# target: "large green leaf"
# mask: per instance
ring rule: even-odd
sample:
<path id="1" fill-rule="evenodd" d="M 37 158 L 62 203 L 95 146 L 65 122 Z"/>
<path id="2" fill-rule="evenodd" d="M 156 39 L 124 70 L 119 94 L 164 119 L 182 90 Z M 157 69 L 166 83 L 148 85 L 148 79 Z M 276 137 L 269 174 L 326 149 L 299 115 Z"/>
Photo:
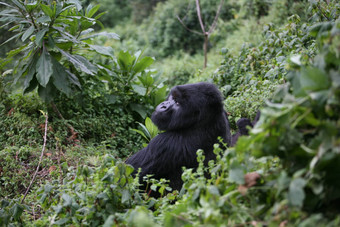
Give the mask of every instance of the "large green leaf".
<path id="1" fill-rule="evenodd" d="M 27 38 L 31 36 L 35 29 L 33 25 L 31 26 L 26 30 L 22 36 L 21 40 L 24 42 Z"/>
<path id="2" fill-rule="evenodd" d="M 25 75 L 24 88 L 24 93 L 29 92 L 29 88 L 31 84 L 31 81 L 36 73 L 36 66 L 38 59 L 38 55 L 34 55 L 29 65 L 26 76 Z M 35 85 L 33 89 L 34 89 L 36 85 Z"/>
<path id="3" fill-rule="evenodd" d="M 328 89 L 330 86 L 330 82 L 328 77 L 324 72 L 317 68 L 309 67 L 303 70 L 302 70 L 300 79 L 301 87 L 306 91 L 318 91 Z"/>
<path id="4" fill-rule="evenodd" d="M 133 66 L 133 71 L 136 73 L 142 72 L 144 70 L 148 67 L 154 62 L 154 58 L 150 57 L 145 57 L 141 59 L 135 64 L 134 68 Z"/>
<path id="5" fill-rule="evenodd" d="M 37 79 L 40 85 L 44 87 L 46 87 L 47 83 L 48 83 L 53 72 L 52 67 L 51 57 L 49 53 L 44 49 L 36 65 L 37 77 Z"/>
<path id="6" fill-rule="evenodd" d="M 57 89 L 69 96 L 72 92 L 72 90 L 70 86 L 70 83 L 67 77 L 68 74 L 67 73 L 64 67 L 57 61 L 52 57 L 53 69 L 53 76 L 52 74 L 53 79 L 53 83 Z"/>
<path id="7" fill-rule="evenodd" d="M 49 29 L 47 28 L 43 28 L 42 30 L 38 31 L 38 34 L 37 32 L 35 42 L 37 46 L 41 46 L 42 44 L 42 40 L 46 33 Z"/>
<path id="8" fill-rule="evenodd" d="M 167 90 L 167 86 L 163 86 L 163 87 L 157 89 L 153 96 L 152 95 L 153 99 L 153 103 L 155 107 L 156 106 L 159 104 L 165 99 Z"/>
<path id="9" fill-rule="evenodd" d="M 78 56 L 73 55 L 57 47 L 57 48 L 62 54 L 64 56 L 78 69 L 79 69 L 84 72 L 93 76 L 96 71 L 94 66 L 86 59 L 84 57 Z"/>
<path id="10" fill-rule="evenodd" d="M 114 55 L 112 47 L 106 46 L 93 45 L 89 45 L 90 49 L 97 52 L 97 53 L 108 56 L 113 57 Z"/>
<path id="11" fill-rule="evenodd" d="M 145 121 L 145 125 L 151 137 L 150 139 L 154 138 L 156 135 L 157 137 L 157 135 L 159 131 L 157 127 L 151 120 L 148 116 Z"/>
<path id="12" fill-rule="evenodd" d="M 38 89 L 38 93 L 41 99 L 46 102 L 49 102 L 53 100 L 56 93 L 56 89 L 52 82 L 49 82 L 46 86 L 46 87 L 39 86 Z"/>
<path id="13" fill-rule="evenodd" d="M 118 55 L 118 56 L 117 60 L 119 65 L 121 69 L 122 70 L 126 71 L 130 71 L 130 69 L 133 63 L 135 58 L 133 56 L 132 57 L 128 51 L 120 51 Z"/>
<path id="14" fill-rule="evenodd" d="M 132 87 L 135 92 L 140 95 L 143 96 L 146 94 L 146 88 L 135 84 L 133 84 Z"/>
<path id="15" fill-rule="evenodd" d="M 295 206 L 302 207 L 305 196 L 304 188 L 306 184 L 306 182 L 304 179 L 300 178 L 295 178 L 297 179 L 292 180 L 290 184 L 289 189 L 288 197 L 290 204 L 294 205 Z"/>
<path id="16" fill-rule="evenodd" d="M 243 168 L 238 162 L 234 161 L 231 165 L 229 171 L 229 180 L 232 182 L 236 182 L 234 183 L 240 184 L 240 185 L 245 183 L 244 178 L 244 170 Z"/>
<path id="17" fill-rule="evenodd" d="M 40 6 L 42 10 L 45 14 L 51 18 L 55 17 L 54 16 L 54 13 L 52 9 L 51 10 L 50 6 L 42 4 L 40 4 Z"/>

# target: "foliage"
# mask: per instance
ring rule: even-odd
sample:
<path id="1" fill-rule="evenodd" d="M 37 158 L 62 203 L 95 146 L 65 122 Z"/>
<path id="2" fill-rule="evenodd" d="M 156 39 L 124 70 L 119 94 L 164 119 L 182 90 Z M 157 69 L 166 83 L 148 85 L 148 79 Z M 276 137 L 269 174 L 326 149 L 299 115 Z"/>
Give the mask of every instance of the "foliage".
<path id="1" fill-rule="evenodd" d="M 287 73 L 285 66 L 289 55 L 300 53 L 301 55 L 302 62 L 306 64 L 309 58 L 314 55 L 313 46 L 313 40 L 310 39 L 307 32 L 307 25 L 298 23 L 300 20 L 298 16 L 292 16 L 289 23 L 283 29 L 275 29 L 272 25 L 267 25 L 264 30 L 264 36 L 265 40 L 256 47 L 244 45 L 237 57 L 234 57 L 229 53 L 227 49 L 221 50 L 225 55 L 225 59 L 222 63 L 215 76 L 215 81 L 221 85 L 221 87 L 226 86 L 225 88 L 226 94 L 234 92 L 241 84 L 253 83 L 253 81 L 269 80 L 273 81 L 284 78 Z"/>
<path id="2" fill-rule="evenodd" d="M 258 81 L 252 84 L 248 84 L 243 86 L 239 86 L 237 90 L 232 94 L 227 97 L 224 102 L 225 108 L 228 113 L 229 123 L 230 121 L 231 128 L 236 129 L 236 123 L 239 119 L 243 117 L 243 118 L 254 119 L 257 112 L 265 103 L 265 101 L 271 98 L 273 93 L 276 89 L 279 84 L 282 84 L 282 81 L 272 82 L 268 80 Z"/>
<path id="3" fill-rule="evenodd" d="M 141 130 L 133 129 L 133 131 L 135 131 L 144 137 L 148 142 L 153 138 L 159 134 L 159 131 L 157 127 L 151 120 L 148 116 L 145 120 L 145 125 L 144 125 L 140 123 L 139 124 L 141 128 Z"/>
<path id="4" fill-rule="evenodd" d="M 151 57 L 142 57 L 142 52 L 139 51 L 132 55 L 127 51 L 120 51 L 114 64 L 113 73 L 112 75 L 102 75 L 101 79 L 107 81 L 108 97 L 108 102 L 111 104 L 119 103 L 123 105 L 123 107 L 138 113 L 144 120 L 147 115 L 150 115 L 153 108 L 165 99 L 166 91 L 167 87 L 157 81 L 159 79 L 154 75 L 155 71 L 151 69 L 147 69 L 155 60 Z"/>
<path id="5" fill-rule="evenodd" d="M 96 226 L 104 224 L 111 227 L 114 223 L 128 223 L 132 221 L 130 212 L 136 216 L 139 215 L 132 211 L 126 212 L 129 208 L 135 207 L 138 211 L 137 205 L 141 205 L 148 208 L 154 204 L 151 199 L 149 204 L 143 200 L 142 195 L 138 193 L 138 178 L 133 178 L 131 175 L 133 168 L 124 164 L 118 160 L 108 155 L 103 158 L 100 166 L 96 167 L 85 166 L 79 167 L 77 171 L 71 171 L 64 180 L 64 186 L 57 183 L 46 184 L 39 189 L 38 194 L 39 202 L 46 213 L 42 218 L 34 223 L 36 225 L 42 225 L 49 223 L 56 225 L 74 224 Z M 143 212 L 148 212 L 145 208 Z"/>
<path id="6" fill-rule="evenodd" d="M 245 148 L 250 150 L 256 157 L 267 156 L 278 156 L 282 161 L 285 172 L 280 174 L 286 182 L 285 186 L 276 190 L 287 190 L 287 199 L 290 205 L 314 212 L 321 209 L 325 212 L 337 212 L 332 203 L 340 198 L 339 186 L 336 180 L 339 176 L 339 140 L 340 86 L 339 82 L 340 62 L 339 52 L 340 42 L 340 22 L 336 21 L 316 24 L 309 29 L 311 35 L 316 37 L 318 41 L 320 52 L 314 59 L 313 64 L 309 66 L 305 66 L 298 61 L 292 61 L 291 66 L 298 69 L 290 73 L 288 77 L 289 83 L 278 90 L 273 103 L 267 102 L 268 107 L 262 110 L 261 127 L 254 131 L 254 135 L 248 140 L 248 144 Z"/>
<path id="7" fill-rule="evenodd" d="M 176 17 L 179 16 L 188 28 L 192 30 L 201 31 L 197 15 L 194 1 L 189 1 L 189 2 L 177 0 L 171 0 L 158 4 L 155 10 L 155 14 L 148 19 L 148 41 L 153 48 L 157 50 L 158 56 L 169 56 L 175 53 L 176 50 L 183 50 L 191 54 L 193 54 L 202 49 L 203 41 L 203 36 L 198 35 L 188 31 L 181 24 Z M 202 9 L 202 19 L 207 24 L 212 24 L 218 7 L 219 1 L 215 0 L 211 1 L 204 0 L 199 2 Z M 228 18 L 227 7 L 224 7 L 221 13 L 221 18 Z"/>
<path id="8" fill-rule="evenodd" d="M 83 3 L 83 5 L 100 5 L 98 12 L 103 13 L 101 12 L 105 13 L 102 17 L 101 15 L 100 22 L 107 28 L 111 28 L 118 24 L 126 23 L 128 19 L 130 19 L 133 7 L 132 8 L 131 1 L 113 0 L 88 0 Z"/>
<path id="9" fill-rule="evenodd" d="M 94 30 L 90 27 L 95 25 L 101 14 L 95 16 L 99 6 L 95 6 L 89 5 L 85 10 L 77 0 L 71 1 L 49 1 L 45 2 L 39 1 L 32 2 L 11 0 L 11 4 L 1 2 L 1 4 L 7 6 L 6 10 L 1 11 L 1 21 L 6 22 L 6 25 L 12 25 L 10 30 L 16 34 L 10 38 L 2 45 L 15 39 L 21 39 L 23 45 L 9 52 L 6 59 L 1 61 L 1 68 L 15 59 L 18 54 L 20 56 L 13 70 L 14 82 L 20 81 L 25 93 L 29 92 L 38 87 L 39 96 L 46 101 L 50 101 L 60 92 L 70 96 L 76 87 L 81 88 L 82 81 L 81 74 L 88 74 L 94 76 L 99 71 L 106 69 L 85 57 L 84 52 L 94 52 L 101 55 L 109 57 L 113 57 L 111 47 L 102 47 L 90 44 L 91 38 L 100 34 L 89 34 Z M 119 38 L 116 34 L 101 33 L 101 35 L 106 35 L 112 38 Z"/>

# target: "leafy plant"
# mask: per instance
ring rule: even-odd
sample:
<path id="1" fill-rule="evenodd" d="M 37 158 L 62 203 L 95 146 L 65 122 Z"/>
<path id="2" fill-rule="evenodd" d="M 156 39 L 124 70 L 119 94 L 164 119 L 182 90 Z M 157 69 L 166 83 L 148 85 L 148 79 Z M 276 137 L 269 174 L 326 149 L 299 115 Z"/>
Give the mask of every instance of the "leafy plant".
<path id="1" fill-rule="evenodd" d="M 142 52 L 139 51 L 132 55 L 127 51 L 120 51 L 114 64 L 112 75 L 102 75 L 102 79 L 108 81 L 108 102 L 112 104 L 119 103 L 123 104 L 124 107 L 136 112 L 140 115 L 142 119 L 145 119 L 147 115 L 150 115 L 153 108 L 163 101 L 166 95 L 167 87 L 161 83 L 157 82 L 158 78 L 154 75 L 155 71 L 151 69 L 147 69 L 155 60 L 151 57 L 142 57 Z"/>
<path id="2" fill-rule="evenodd" d="M 159 131 L 156 125 L 155 126 L 149 117 L 148 116 L 145 120 L 145 125 L 138 123 L 142 129 L 142 130 L 133 129 L 131 130 L 135 131 L 141 135 L 148 141 L 149 141 L 153 138 L 158 135 Z"/>
<path id="3" fill-rule="evenodd" d="M 9 52 L 6 59 L 1 61 L 1 68 L 15 59 L 18 59 L 13 70 L 14 79 L 13 83 L 20 81 L 25 94 L 37 88 L 40 97 L 46 101 L 51 101 L 60 92 L 70 96 L 75 88 L 80 89 L 83 82 L 81 76 L 83 74 L 88 74 L 94 76 L 101 70 L 105 70 L 105 68 L 88 59 L 83 53 L 90 52 L 113 58 L 112 49 L 108 47 L 92 45 L 90 41 L 94 36 L 105 35 L 111 38 L 118 39 L 118 35 L 111 33 L 104 33 L 91 34 L 93 31 L 92 26 L 99 22 L 96 20 L 103 14 L 95 15 L 100 5 L 94 6 L 90 5 L 84 10 L 78 0 L 68 1 L 59 0 L 57 1 L 36 1 L 32 2 L 11 0 L 11 4 L 3 2 L 0 3 L 8 8 L 4 10 L 0 13 L 1 21 L 6 22 L 6 25 L 13 25 L 10 29 L 15 34 L 1 45 L 20 38 L 23 43 L 20 47 Z"/>

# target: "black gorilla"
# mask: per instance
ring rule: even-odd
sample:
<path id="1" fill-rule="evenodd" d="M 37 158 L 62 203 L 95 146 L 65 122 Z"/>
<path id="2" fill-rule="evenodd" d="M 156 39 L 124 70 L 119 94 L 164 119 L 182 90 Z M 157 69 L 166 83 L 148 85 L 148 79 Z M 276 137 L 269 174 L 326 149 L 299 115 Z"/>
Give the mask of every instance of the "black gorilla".
<path id="1" fill-rule="evenodd" d="M 231 142 L 231 146 L 235 146 L 236 143 L 239 137 L 243 135 L 249 135 L 249 127 L 251 127 L 252 129 L 253 125 L 252 122 L 247 118 L 242 118 L 238 120 L 236 124 L 238 128 L 238 130 L 233 136 L 232 134 Z"/>
<path id="2" fill-rule="evenodd" d="M 164 178 L 170 180 L 170 187 L 174 190 L 180 190 L 183 183 L 181 179 L 182 167 L 195 168 L 198 166 L 196 155 L 197 149 L 203 149 L 205 157 L 205 165 L 209 160 L 216 159 L 213 150 L 213 144 L 218 143 L 218 137 L 221 137 L 228 145 L 231 141 L 231 137 L 229 124 L 224 112 L 221 94 L 214 84 L 207 83 L 197 83 L 177 86 L 172 89 L 167 99 L 156 107 L 151 119 L 158 128 L 165 131 L 152 139 L 147 147 L 141 150 L 129 158 L 126 163 L 131 165 L 136 169 L 141 168 L 140 178 L 151 173 L 155 179 Z"/>
<path id="3" fill-rule="evenodd" d="M 231 142 L 230 146 L 235 146 L 236 143 L 239 137 L 239 136 L 248 135 L 249 135 L 249 128 L 253 128 L 255 125 L 259 120 L 261 114 L 260 111 L 258 111 L 255 118 L 254 118 L 253 122 L 249 121 L 251 120 L 247 118 L 242 118 L 238 120 L 236 124 L 238 128 L 238 130 L 233 136 L 232 134 Z"/>

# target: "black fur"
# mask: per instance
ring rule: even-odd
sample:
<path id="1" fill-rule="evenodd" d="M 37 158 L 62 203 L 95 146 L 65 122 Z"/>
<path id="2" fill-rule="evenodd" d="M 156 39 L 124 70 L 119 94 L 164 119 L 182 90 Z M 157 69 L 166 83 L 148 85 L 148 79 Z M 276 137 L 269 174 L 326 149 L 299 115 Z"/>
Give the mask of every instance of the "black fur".
<path id="1" fill-rule="evenodd" d="M 225 116 L 221 94 L 214 84 L 206 83 L 197 83 L 177 86 L 172 89 L 169 96 L 166 101 L 158 105 L 151 119 L 159 129 L 165 131 L 152 139 L 147 147 L 141 150 L 129 158 L 126 163 L 131 165 L 136 169 L 141 168 L 140 178 L 148 174 L 153 174 L 153 177 L 157 179 L 164 178 L 170 180 L 170 187 L 174 190 L 180 190 L 183 183 L 181 179 L 182 167 L 193 168 L 197 167 L 196 151 L 203 148 L 205 157 L 205 165 L 209 160 L 216 159 L 213 150 L 213 144 L 218 143 L 218 137 L 221 137 L 227 145 L 231 142 L 231 138 L 228 120 Z"/>
<path id="2" fill-rule="evenodd" d="M 251 127 L 252 129 L 253 125 L 252 122 L 247 118 L 242 118 L 238 120 L 236 124 L 238 128 L 238 130 L 233 136 L 232 134 L 231 142 L 231 146 L 234 146 L 236 143 L 239 137 L 245 135 L 249 135 L 249 127 Z"/>
<path id="3" fill-rule="evenodd" d="M 253 128 L 255 125 L 259 120 L 261 113 L 262 112 L 258 111 L 253 121 L 252 122 L 247 118 L 242 118 L 238 120 L 236 124 L 238 128 L 238 130 L 233 136 L 232 134 L 231 142 L 230 146 L 235 146 L 236 143 L 239 137 L 239 136 L 248 135 L 249 135 L 249 128 Z"/>

